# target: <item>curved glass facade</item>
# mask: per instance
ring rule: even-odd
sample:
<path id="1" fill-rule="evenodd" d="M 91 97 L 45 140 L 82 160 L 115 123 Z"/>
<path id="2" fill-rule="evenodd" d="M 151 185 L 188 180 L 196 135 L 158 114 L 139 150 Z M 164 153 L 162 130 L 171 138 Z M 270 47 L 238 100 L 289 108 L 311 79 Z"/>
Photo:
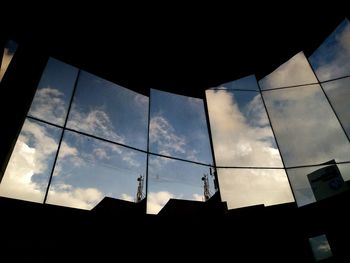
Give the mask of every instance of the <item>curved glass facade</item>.
<path id="1" fill-rule="evenodd" d="M 308 59 L 303 52 L 298 53 L 271 73 L 259 81 L 253 75 L 207 89 L 203 95 L 203 100 L 151 89 L 148 97 L 52 58 L 49 59 L 0 185 L 0 196 L 85 209 L 91 209 L 105 197 L 109 197 L 134 202 L 140 201 L 137 196 L 147 197 L 147 214 L 157 214 L 170 198 L 203 201 L 220 190 L 221 199 L 227 202 L 229 209 L 259 204 L 270 205 L 295 201 L 301 206 L 314 202 L 322 197 L 343 191 L 344 182 L 350 179 L 349 169 L 350 157 L 350 117 L 347 103 L 350 97 L 349 81 L 350 25 L 346 19 Z M 140 195 L 137 191 L 141 176 L 145 180 Z"/>

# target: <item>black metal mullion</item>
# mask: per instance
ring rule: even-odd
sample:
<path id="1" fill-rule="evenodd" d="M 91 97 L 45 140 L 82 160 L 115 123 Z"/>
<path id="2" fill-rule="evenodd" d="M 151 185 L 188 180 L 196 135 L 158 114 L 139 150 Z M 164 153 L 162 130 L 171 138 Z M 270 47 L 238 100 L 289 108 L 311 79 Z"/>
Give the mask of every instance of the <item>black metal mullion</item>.
<path id="1" fill-rule="evenodd" d="M 282 154 L 280 148 L 278 141 L 278 137 L 277 139 L 274 129 L 274 128 L 271 121 L 270 115 L 267 109 L 264 97 L 263 96 L 261 88 L 258 81 L 257 82 L 257 83 L 262 101 L 265 109 L 270 126 L 275 140 L 276 141 L 276 145 L 280 154 L 282 163 L 283 165 L 283 169 L 285 170 L 290 188 L 293 195 L 294 200 L 296 203 L 296 198 L 294 193 L 294 189 L 293 188 L 289 177 L 287 171 L 284 159 Z"/>
<path id="2" fill-rule="evenodd" d="M 52 167 L 48 184 L 45 195 L 43 203 L 45 204 L 47 199 L 48 193 L 51 183 L 57 160 L 64 134 L 66 125 L 67 125 L 68 119 L 68 118 L 73 101 L 76 90 L 80 75 L 81 70 L 79 68 L 75 83 L 74 84 L 73 90 L 69 104 L 65 120 L 63 128 L 58 145 L 58 146 L 54 160 Z"/>
<path id="3" fill-rule="evenodd" d="M 147 149 L 146 166 L 146 190 L 145 188 L 146 196 L 146 211 L 145 211 L 147 214 L 147 207 L 148 189 L 148 185 L 149 179 L 148 181 L 148 176 L 149 168 L 148 170 L 149 162 L 149 154 L 150 156 L 149 147 L 149 137 L 150 123 L 150 119 L 151 101 L 151 92 L 149 89 L 149 95 L 148 112 L 148 120 L 147 137 Z"/>
<path id="4" fill-rule="evenodd" d="M 213 163 L 214 169 L 214 176 L 217 189 L 219 197 L 220 202 L 221 200 L 221 195 L 219 182 L 218 177 L 216 161 L 213 143 L 211 131 L 210 120 L 209 118 L 208 105 L 205 92 L 207 91 L 204 91 L 204 95 L 203 97 L 205 113 L 206 117 L 207 127 L 209 139 L 211 150 Z"/>
<path id="5" fill-rule="evenodd" d="M 307 59 L 309 65 L 317 80 L 319 85 L 331 108 L 343 131 L 345 135 L 348 140 L 349 143 L 350 141 L 350 139 L 341 121 L 330 100 L 323 87 L 321 82 L 319 81 L 318 77 L 311 64 L 309 60 Z M 327 81 L 327 82 L 331 82 L 329 81 L 331 80 Z M 327 83 L 326 82 L 322 82 L 325 83 Z M 341 78 L 336 78 L 339 79 Z M 334 80 L 336 80 L 335 78 Z"/>

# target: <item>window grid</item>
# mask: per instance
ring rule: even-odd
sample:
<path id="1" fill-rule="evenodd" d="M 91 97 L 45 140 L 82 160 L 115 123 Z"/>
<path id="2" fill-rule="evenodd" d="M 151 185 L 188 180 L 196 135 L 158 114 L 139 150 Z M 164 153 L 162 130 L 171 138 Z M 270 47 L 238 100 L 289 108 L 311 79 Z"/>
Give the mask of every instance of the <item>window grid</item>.
<path id="1" fill-rule="evenodd" d="M 35 120 L 62 129 L 57 151 L 55 156 L 54 163 L 52 167 L 48 184 L 45 195 L 44 202 L 45 204 L 47 197 L 58 156 L 65 130 L 66 131 L 70 131 L 96 139 L 131 149 L 147 154 L 146 169 L 146 197 L 148 192 L 148 171 L 149 157 L 150 155 L 168 158 L 169 159 L 181 161 L 200 165 L 214 168 L 215 169 L 232 169 L 236 168 L 243 169 L 269 169 L 273 170 L 275 169 L 284 170 L 298 168 L 317 167 L 323 164 L 314 164 L 291 166 L 286 166 L 279 147 L 278 139 L 275 135 L 275 132 L 270 119 L 269 111 L 266 106 L 263 94 L 264 92 L 268 92 L 272 90 L 278 90 L 315 85 L 319 85 L 344 133 L 350 143 L 350 139 L 344 127 L 328 96 L 323 87 L 322 84 L 337 80 L 345 79 L 350 77 L 350 75 L 346 75 L 339 77 L 322 81 L 320 81 L 315 72 L 314 68 L 312 67 L 308 58 L 306 58 L 314 75 L 316 76 L 317 82 L 297 85 L 284 86 L 266 89 L 262 90 L 257 80 L 258 90 L 227 88 L 210 88 L 210 90 L 226 90 L 259 92 L 261 96 L 264 108 L 266 112 L 270 126 L 272 130 L 281 159 L 283 164 L 283 168 L 279 167 L 249 166 L 217 166 L 216 164 L 212 139 L 211 131 L 208 114 L 208 108 L 205 93 L 203 95 L 204 106 L 205 112 L 211 152 L 213 160 L 213 164 L 179 158 L 161 154 L 150 151 L 149 143 L 150 121 L 150 105 L 152 103 L 149 96 L 148 113 L 147 142 L 147 149 L 145 150 L 140 149 L 127 145 L 93 135 L 70 128 L 67 127 L 68 118 L 72 105 L 75 94 L 81 71 L 82 70 L 78 69 L 78 74 L 75 81 L 73 91 L 69 102 L 68 109 L 63 126 L 59 125 L 31 116 L 28 114 L 26 118 Z M 335 164 L 346 164 L 350 163 L 350 160 L 346 161 L 335 161 Z M 288 176 L 287 175 L 290 186 L 291 184 Z M 294 197 L 294 191 L 292 191 L 293 195 Z M 217 182 L 220 181 L 216 178 Z"/>
<path id="2" fill-rule="evenodd" d="M 35 120 L 53 126 L 63 129 L 59 143 L 57 153 L 55 157 L 55 162 L 52 168 L 48 185 L 45 196 L 44 203 L 46 202 L 47 197 L 59 151 L 64 133 L 65 130 L 70 131 L 96 139 L 113 144 L 121 146 L 147 154 L 146 177 L 146 197 L 148 192 L 148 167 L 149 155 L 157 156 L 166 158 L 200 165 L 210 167 L 217 169 L 259 169 L 282 170 L 300 168 L 317 167 L 323 164 L 314 164 L 291 166 L 286 167 L 284 162 L 282 154 L 281 157 L 283 164 L 283 168 L 279 167 L 250 166 L 217 166 L 215 160 L 214 150 L 212 146 L 212 141 L 210 125 L 208 119 L 207 106 L 206 99 L 204 99 L 204 104 L 207 120 L 207 125 L 209 133 L 209 137 L 212 150 L 213 164 L 198 162 L 176 157 L 169 156 L 149 151 L 149 136 L 147 136 L 147 151 L 140 149 L 93 135 L 70 128 L 66 127 L 67 122 L 70 110 L 73 100 L 77 84 L 79 80 L 80 71 L 79 69 L 74 87 L 64 125 L 62 126 L 53 123 L 28 115 L 27 118 Z M 316 83 L 310 83 L 306 84 L 281 87 L 271 89 L 261 90 L 258 82 L 259 91 L 253 91 L 261 94 L 262 101 L 268 117 L 269 123 L 275 138 L 277 147 L 280 153 L 280 148 L 270 119 L 269 112 L 266 107 L 263 95 L 262 94 L 271 90 L 286 89 L 325 83 L 350 77 L 349 75 Z M 331 105 L 332 109 L 340 124 L 341 123 L 331 103 L 327 96 L 327 102 Z M 350 163 L 350 161 L 339 161 L 334 164 L 345 164 Z M 228 89 L 226 90 L 248 91 L 252 91 L 254 90 L 232 89 Z M 148 134 L 149 132 L 149 127 L 150 119 L 148 115 Z M 220 90 L 223 88 L 211 88 L 211 90 Z M 151 104 L 151 100 L 149 100 L 149 109 Z M 342 123 L 341 125 L 344 132 L 345 132 Z M 150 116 L 150 110 L 148 114 Z M 292 190 L 293 195 L 294 197 L 294 193 Z M 321 85 L 322 90 L 324 91 Z"/>

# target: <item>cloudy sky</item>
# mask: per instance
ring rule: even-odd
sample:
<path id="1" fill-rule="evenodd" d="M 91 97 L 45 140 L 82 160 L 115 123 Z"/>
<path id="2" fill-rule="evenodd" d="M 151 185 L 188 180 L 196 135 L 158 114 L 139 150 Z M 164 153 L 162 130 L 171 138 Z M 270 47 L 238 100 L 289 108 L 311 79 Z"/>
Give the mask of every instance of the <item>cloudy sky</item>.
<path id="1" fill-rule="evenodd" d="M 216 162 L 217 166 L 260 167 L 278 167 L 283 168 L 283 166 L 267 117 L 259 92 L 251 91 L 237 91 L 231 89 L 246 90 L 257 90 L 258 88 L 256 80 L 254 76 L 249 76 L 239 80 L 221 85 L 216 89 L 207 90 L 206 94 Z M 283 169 L 224 169 L 218 169 L 219 182 L 222 199 L 226 201 L 229 208 L 234 208 L 252 205 L 261 204 L 269 205 L 293 201 L 293 197 L 288 182 L 286 175 Z"/>
<path id="2" fill-rule="evenodd" d="M 341 161 L 350 161 L 350 145 L 326 98 L 319 85 L 308 85 L 300 87 L 263 92 L 264 97 L 284 160 L 287 167 L 312 164 L 318 164 L 332 160 Z M 349 22 L 345 20 L 310 58 L 310 62 L 320 80 L 325 80 L 349 74 L 350 34 Z M 304 54 L 300 52 L 263 79 L 259 83 L 264 90 L 289 85 L 311 83 L 315 82 L 315 77 Z M 348 88 L 349 78 L 322 84 L 345 128 L 349 129 L 349 120 L 348 99 L 350 94 Z M 299 206 L 315 201 L 306 175 L 322 167 L 309 168 L 289 169 L 288 174 Z M 350 170 L 348 165 L 338 165 L 344 179 L 350 180 Z"/>
<path id="3" fill-rule="evenodd" d="M 83 71 L 80 75 L 71 111 L 69 117 L 67 127 L 80 131 L 141 149 L 146 151 L 147 145 L 148 109 L 148 97 L 139 94 Z"/>
<path id="4" fill-rule="evenodd" d="M 350 24 L 348 20 L 344 20 L 324 42 L 309 58 L 311 64 L 315 70 L 318 78 L 322 81 L 350 75 Z M 333 81 L 322 84 L 323 87 L 333 105 L 333 106 L 349 137 L 350 137 L 350 113 L 348 105 L 348 101 L 350 96 L 350 78 Z"/>
<path id="5" fill-rule="evenodd" d="M 72 132 L 66 131 L 61 145 L 47 201 L 49 203 L 87 209 L 94 207 L 104 196 L 108 196 L 134 202 L 137 186 L 137 178 L 140 174 L 145 175 L 146 159 L 146 154 L 111 144 Z M 80 75 L 75 101 L 69 116 L 69 127 L 97 136 L 123 143 L 127 143 L 140 148 L 145 148 L 147 137 L 148 98 L 100 79 L 83 71 Z M 1 195 L 38 202 L 43 200 L 62 130 L 58 128 L 27 119 L 18 139 L 0 187 Z M 71 95 L 78 71 L 73 67 L 51 58 L 48 63 L 41 80 L 30 110 L 29 115 L 60 125 L 64 124 Z M 129 113 L 129 122 L 118 118 L 124 111 Z M 105 95 L 105 99 L 97 93 L 99 85 Z M 89 92 L 90 96 L 83 96 L 84 92 Z"/>
<path id="6" fill-rule="evenodd" d="M 87 209 L 91 209 L 106 196 L 131 201 L 135 201 L 137 186 L 137 176 L 146 174 L 146 154 L 65 130 L 47 199 L 48 203 Z M 85 72 L 81 71 L 67 126 L 72 129 L 145 150 L 147 149 L 148 97 L 136 93 Z M 150 133 L 150 148 L 153 152 L 208 164 L 212 164 L 212 160 L 203 104 L 202 100 L 152 90 L 151 97 L 154 104 L 151 108 Z M 13 153 L 0 188 L 1 195 L 38 202 L 42 202 L 45 193 L 62 130 L 27 118 Z M 203 201 L 202 175 L 209 172 L 209 167 L 152 156 L 149 162 L 149 196 L 147 208 L 148 213 L 157 213 L 170 198 L 177 198 Z M 28 115 L 62 126 L 66 117 L 70 99 L 78 73 L 78 69 L 51 58 L 48 62 L 32 104 Z M 211 192 L 214 193 L 214 188 L 211 182 Z"/>
<path id="7" fill-rule="evenodd" d="M 337 161 L 350 161 L 350 145 L 325 96 L 322 91 L 320 86 L 317 84 L 278 90 L 263 91 L 263 94 L 280 148 L 284 160 L 287 167 L 302 165 L 319 164 L 335 159 Z M 297 78 L 294 74 L 296 67 L 306 75 L 311 75 L 311 69 L 303 53 L 299 53 L 269 75 L 263 80 L 265 87 L 270 88 L 277 87 L 280 82 L 290 78 Z M 321 167 L 311 168 L 291 169 L 287 171 L 291 182 L 298 205 L 304 205 L 314 201 L 314 199 L 310 185 L 307 179 L 307 174 Z M 349 172 L 345 169 L 342 174 L 343 178 L 346 180 L 350 178 Z M 290 70 L 293 74 L 288 74 Z"/>
<path id="8" fill-rule="evenodd" d="M 309 58 L 310 63 L 315 70 L 318 78 L 320 81 L 324 81 L 348 75 L 350 75 L 350 24 L 346 18 L 331 34 Z"/>
<path id="9" fill-rule="evenodd" d="M 202 100 L 151 89 L 150 130 L 150 151 L 156 153 L 212 165 L 212 158 L 203 102 Z M 162 206 L 171 198 L 203 201 L 203 182 L 201 179 L 204 174 L 209 174 L 209 168 L 206 166 L 198 165 L 151 155 L 149 161 L 149 189 L 147 209 L 147 213 L 157 213 Z M 215 192 L 212 178 L 210 177 L 209 185 L 211 194 Z"/>

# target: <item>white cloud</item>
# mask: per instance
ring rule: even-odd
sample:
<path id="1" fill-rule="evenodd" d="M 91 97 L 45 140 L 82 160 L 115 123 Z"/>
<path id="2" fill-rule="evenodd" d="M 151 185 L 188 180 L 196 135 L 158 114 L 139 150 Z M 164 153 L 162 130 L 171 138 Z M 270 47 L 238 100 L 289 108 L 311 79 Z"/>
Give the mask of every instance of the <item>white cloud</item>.
<path id="1" fill-rule="evenodd" d="M 322 163 L 334 158 L 339 158 L 339 160 L 349 160 L 350 154 L 348 142 L 330 106 L 319 85 L 312 85 L 310 86 L 298 87 L 287 89 L 262 92 L 271 118 L 284 159 L 287 166 Z M 300 77 L 298 74 L 310 75 L 314 73 L 309 66 L 301 66 L 306 63 L 300 63 L 302 72 L 294 75 L 294 64 L 288 61 L 265 78 L 272 82 L 278 82 L 282 79 L 292 82 L 296 82 Z M 299 53 L 290 60 L 294 61 L 297 56 L 299 61 L 306 60 L 302 53 Z"/>
<path id="2" fill-rule="evenodd" d="M 37 153 L 35 149 L 30 147 L 22 141 L 18 140 L 16 144 L 12 155 L 2 180 L 0 186 L 0 195 L 3 196 L 12 198 L 21 199 L 37 202 L 42 202 L 44 197 L 45 189 L 42 189 L 31 180 L 34 175 L 34 171 L 36 170 L 36 157 Z"/>
<path id="3" fill-rule="evenodd" d="M 65 141 L 62 141 L 60 148 L 60 158 L 69 157 L 74 156 L 74 157 L 78 155 L 78 150 L 74 147 L 69 146 Z"/>
<path id="4" fill-rule="evenodd" d="M 156 116 L 151 118 L 150 123 L 150 131 L 149 133 L 150 143 L 156 146 L 160 154 L 172 156 L 178 154 L 185 154 L 186 152 L 185 148 L 186 144 L 185 139 L 176 135 L 174 129 L 168 121 L 164 117 L 160 116 Z"/>
<path id="5" fill-rule="evenodd" d="M 292 202 L 294 201 L 292 193 L 286 176 L 284 170 L 266 170 L 258 169 L 260 170 L 242 169 L 218 169 L 219 181 L 222 200 L 227 202 L 228 208 L 230 209 L 259 204 L 271 205 L 288 202 Z"/>
<path id="6" fill-rule="evenodd" d="M 112 123 L 107 113 L 102 110 L 95 109 L 87 113 L 80 112 L 75 109 L 73 109 L 68 122 L 68 127 L 94 135 L 121 143 L 125 143 L 125 137 L 116 133 Z M 135 154 L 129 150 L 127 150 L 120 146 L 110 143 L 100 141 L 93 139 L 94 143 L 94 149 L 92 153 L 91 159 L 108 160 L 110 159 L 112 154 L 116 154 L 120 155 L 127 164 L 132 167 L 137 167 L 141 164 L 134 158 Z"/>
<path id="7" fill-rule="evenodd" d="M 309 63 L 305 57 L 303 52 L 300 52 L 283 64 L 270 74 L 259 81 L 260 86 L 262 89 L 266 89 L 282 87 L 303 84 L 316 83 L 317 80 L 310 67 Z"/>
<path id="8" fill-rule="evenodd" d="M 319 85 L 311 85 L 307 86 L 287 89 L 263 92 L 264 97 L 286 166 L 292 166 L 310 164 L 319 164 L 334 159 L 337 161 L 346 161 L 350 160 L 350 150 L 348 141 L 343 131 Z M 297 199 L 298 205 L 303 205 L 314 201 L 312 191 L 306 179 L 306 173 L 304 169 L 297 172 L 290 170 L 288 171 Z M 267 77 L 271 83 L 280 81 L 280 79 L 285 79 L 291 83 L 298 81 L 299 77 L 297 74 L 293 74 L 294 68 L 288 61 Z M 308 66 L 300 67 L 306 72 L 298 74 L 313 74 L 312 70 Z M 349 177 L 345 173 L 344 178 Z M 307 60 L 305 57 L 300 59 Z"/>
<path id="9" fill-rule="evenodd" d="M 2 59 L 0 70 L 0 81 L 1 81 L 8 67 L 10 62 L 11 62 L 13 56 L 13 52 L 12 54 L 7 47 L 6 49 L 5 47 L 4 52 Z"/>
<path id="10" fill-rule="evenodd" d="M 140 110 L 148 110 L 149 97 L 148 99 L 148 97 L 138 93 L 134 93 L 136 94 L 133 96 L 134 101 L 136 105 L 136 106 L 140 107 Z"/>
<path id="11" fill-rule="evenodd" d="M 173 194 L 169 193 L 171 192 L 163 191 L 159 191 L 161 192 L 149 192 L 147 198 L 147 213 L 150 214 L 157 214 L 169 200 L 170 198 L 174 198 Z"/>
<path id="12" fill-rule="evenodd" d="M 57 144 L 45 128 L 32 121 L 27 120 L 24 125 L 15 146 L 0 186 L 0 195 L 12 198 L 20 199 L 37 202 L 43 202 L 44 196 L 49 178 L 50 168 L 47 163 L 53 156 L 57 149 Z M 98 190 L 94 188 L 76 188 L 68 184 L 55 184 L 55 186 L 50 188 L 48 199 L 49 202 L 61 205 L 86 209 L 90 209 L 95 205 L 103 198 L 103 194 Z M 61 148 L 64 157 L 76 158 L 77 152 L 76 148 L 72 147 L 65 143 L 62 143 Z M 43 173 L 47 176 L 40 179 L 35 179 Z M 31 140 L 32 147 L 28 145 Z"/>
<path id="13" fill-rule="evenodd" d="M 57 151 L 58 146 L 57 139 L 59 138 L 54 138 L 50 136 L 45 127 L 41 126 L 34 122 L 27 119 L 24 125 L 23 124 L 22 132 L 17 141 L 28 144 L 27 142 L 31 140 L 33 141 L 34 155 L 33 159 L 35 163 L 33 167 L 33 172 L 37 174 L 37 173 L 41 173 L 45 171 L 47 167 L 46 161 L 48 157 Z M 24 152 L 19 154 L 25 154 Z"/>
<path id="14" fill-rule="evenodd" d="M 50 87 L 38 89 L 33 100 L 32 105 L 29 112 L 29 115 L 57 124 L 63 125 L 66 116 L 66 107 L 64 99 L 64 94 L 57 89 Z"/>
<path id="15" fill-rule="evenodd" d="M 98 159 L 103 160 L 105 159 L 108 160 L 110 159 L 110 156 L 108 154 L 106 149 L 102 148 L 94 148 L 93 153 Z"/>
<path id="16" fill-rule="evenodd" d="M 265 92 L 264 96 L 266 103 L 286 165 L 287 166 L 310 164 L 317 164 L 328 161 L 332 159 L 343 160 L 349 160 L 350 156 L 350 150 L 348 142 L 330 106 L 318 85 L 302 87 L 284 90 Z"/>
<path id="17" fill-rule="evenodd" d="M 102 200 L 104 196 L 102 192 L 95 188 L 75 188 L 70 185 L 64 184 L 55 184 L 55 186 L 51 187 L 49 193 L 47 200 L 48 203 L 53 204 L 65 206 L 90 210 L 95 206 Z"/>
<path id="18" fill-rule="evenodd" d="M 79 111 L 73 107 L 70 114 L 70 118 L 68 122 L 68 127 L 91 134 L 95 135 L 100 136 L 107 139 L 116 141 L 123 144 L 125 140 L 123 136 L 119 135 L 115 132 L 111 121 L 107 113 L 102 110 L 96 109 L 90 111 L 86 113 Z"/>
<path id="19" fill-rule="evenodd" d="M 128 166 L 135 167 L 139 167 L 140 165 L 140 163 L 134 159 L 135 153 L 136 152 L 127 151 L 129 152 L 124 152 L 122 155 L 122 160 L 128 163 L 130 165 Z"/>
<path id="20" fill-rule="evenodd" d="M 176 157 L 183 158 L 194 161 L 199 161 L 197 157 L 198 151 L 191 149 L 185 137 L 176 135 L 176 131 L 166 118 L 158 115 L 151 118 L 150 123 L 150 130 L 149 135 L 151 147 L 151 151 L 155 151 L 155 152 L 163 155 Z M 170 162 L 172 160 L 164 158 L 158 160 L 159 165 Z"/>
<path id="21" fill-rule="evenodd" d="M 127 201 L 134 202 L 134 198 L 131 196 L 127 194 L 123 193 L 121 196 L 121 199 Z"/>
<path id="22" fill-rule="evenodd" d="M 350 71 L 350 24 L 348 23 L 342 32 L 338 33 L 335 37 L 334 43 L 331 47 L 319 54 L 316 60 L 316 67 L 317 65 L 316 73 L 319 79 L 322 81 L 344 76 L 345 75 L 349 75 Z M 333 58 L 329 61 L 329 53 L 333 53 Z"/>
<path id="23" fill-rule="evenodd" d="M 273 135 L 270 127 L 265 125 L 269 124 L 264 110 L 261 106 L 261 100 L 258 94 L 247 106 L 249 120 L 245 118 L 238 105 L 233 94 L 225 90 L 208 90 L 206 93 L 208 104 L 209 113 L 216 160 L 217 165 L 222 166 L 278 166 L 282 167 L 282 163 L 277 149 L 272 145 L 273 139 Z"/>
<path id="24" fill-rule="evenodd" d="M 208 90 L 206 94 L 207 98 L 214 146 L 217 166 L 258 166 L 262 167 L 271 166 L 283 167 L 279 153 L 272 143 L 274 140 L 271 129 L 268 125 L 268 121 L 259 94 L 252 99 L 243 109 L 240 109 L 233 94 L 225 90 Z M 230 209 L 240 207 L 258 204 L 262 204 L 269 205 L 293 201 L 292 193 L 286 176 L 284 170 L 272 170 L 230 169 L 218 169 L 219 182 L 222 199 L 227 202 Z M 243 110 L 247 113 L 248 120 L 243 113 Z"/>
<path id="25" fill-rule="evenodd" d="M 203 201 L 204 200 L 204 196 L 196 193 L 195 192 L 192 196 L 193 200 L 198 201 Z"/>
<path id="26" fill-rule="evenodd" d="M 247 117 L 247 122 L 254 126 L 265 126 L 269 125 L 269 122 L 266 114 L 265 113 L 265 109 L 262 102 L 260 95 L 257 95 L 252 99 L 246 107 Z M 270 134 L 265 136 L 272 136 L 271 133 Z M 258 130 L 262 132 L 262 129 Z"/>

